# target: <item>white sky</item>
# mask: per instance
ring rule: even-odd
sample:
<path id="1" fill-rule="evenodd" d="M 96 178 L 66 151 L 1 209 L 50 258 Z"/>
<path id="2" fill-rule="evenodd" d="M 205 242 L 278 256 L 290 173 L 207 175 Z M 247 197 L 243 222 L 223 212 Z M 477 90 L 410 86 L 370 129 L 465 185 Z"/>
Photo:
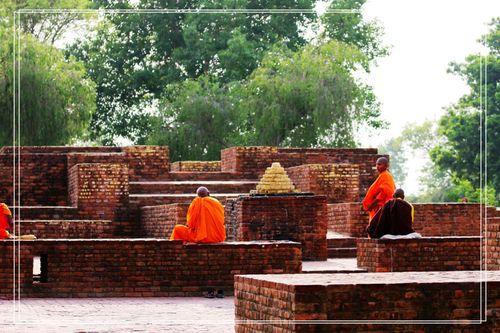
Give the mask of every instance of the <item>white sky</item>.
<path id="1" fill-rule="evenodd" d="M 500 16 L 500 1 L 488 0 L 465 1 L 451 0 L 368 0 L 363 9 L 367 19 L 378 19 L 384 28 L 384 42 L 392 46 L 389 55 L 378 62 L 378 67 L 374 68 L 368 80 L 382 105 L 382 116 L 391 123 L 388 129 L 371 135 L 367 133 L 359 138 L 363 146 L 378 146 L 390 138 L 399 134 L 403 126 L 408 123 L 420 123 L 426 119 L 437 120 L 443 113 L 442 108 L 455 102 L 459 97 L 468 92 L 467 85 L 457 76 L 446 73 L 449 61 L 463 61 L 467 55 L 485 50 L 476 40 L 488 31 L 488 24 L 494 16 Z M 424 161 L 418 159 L 410 163 L 408 179 L 404 185 L 407 192 L 417 192 L 420 167 Z"/>

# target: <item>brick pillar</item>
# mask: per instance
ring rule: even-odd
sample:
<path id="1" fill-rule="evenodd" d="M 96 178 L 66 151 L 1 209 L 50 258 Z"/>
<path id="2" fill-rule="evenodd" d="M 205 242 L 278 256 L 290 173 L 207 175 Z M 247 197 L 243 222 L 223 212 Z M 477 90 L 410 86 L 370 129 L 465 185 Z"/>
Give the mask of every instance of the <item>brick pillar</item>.
<path id="1" fill-rule="evenodd" d="M 244 241 L 261 240 L 290 240 L 302 243 L 302 252 L 304 260 L 327 260 L 327 246 L 326 235 L 327 231 L 326 210 L 326 200 L 325 196 L 303 195 L 274 195 L 272 196 L 241 196 L 226 203 L 225 212 L 226 231 L 228 240 Z"/>
<path id="2" fill-rule="evenodd" d="M 129 184 L 128 167 L 124 164 L 116 164 L 85 163 L 73 166 L 69 171 L 69 191 L 70 203 L 78 208 L 78 213 L 82 219 L 102 219 L 122 222 L 128 220 Z M 127 234 L 131 231 L 129 226 L 122 226 L 117 229 L 117 233 L 123 233 Z"/>
<path id="3" fill-rule="evenodd" d="M 325 195 L 329 203 L 334 203 L 353 202 L 357 201 L 360 195 L 359 168 L 358 164 L 308 164 L 299 166 L 287 168 L 287 173 L 292 181 L 301 192 L 311 192 L 317 195 Z"/>
<path id="4" fill-rule="evenodd" d="M 168 147 L 162 146 L 131 146 L 122 148 L 129 166 L 129 175 L 131 180 L 137 180 L 146 179 L 150 180 L 157 179 L 167 179 L 170 167 L 169 156 L 169 151 Z"/>

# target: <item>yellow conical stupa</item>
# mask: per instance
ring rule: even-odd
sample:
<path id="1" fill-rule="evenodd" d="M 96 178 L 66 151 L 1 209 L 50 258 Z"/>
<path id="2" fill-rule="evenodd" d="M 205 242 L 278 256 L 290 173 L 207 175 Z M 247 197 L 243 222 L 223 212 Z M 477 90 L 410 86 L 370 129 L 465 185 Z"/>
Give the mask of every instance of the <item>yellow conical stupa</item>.
<path id="1" fill-rule="evenodd" d="M 295 188 L 293 184 L 287 174 L 285 170 L 278 161 L 274 163 L 272 163 L 271 167 L 266 168 L 265 172 L 256 188 L 256 192 L 260 194 L 291 193 L 296 192 Z"/>

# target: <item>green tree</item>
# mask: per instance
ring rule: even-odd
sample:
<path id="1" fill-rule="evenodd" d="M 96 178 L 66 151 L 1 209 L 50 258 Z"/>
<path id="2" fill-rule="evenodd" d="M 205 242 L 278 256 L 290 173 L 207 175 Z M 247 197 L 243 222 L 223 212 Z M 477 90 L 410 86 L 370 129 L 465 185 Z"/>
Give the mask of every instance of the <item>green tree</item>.
<path id="1" fill-rule="evenodd" d="M 20 26 L 22 31 L 36 37 L 39 41 L 53 45 L 76 21 L 83 19 L 84 15 L 75 13 L 22 13 L 20 16 Z M 84 9 L 89 8 L 91 4 L 91 0 L 3 0 L 0 6 L 0 16 L 9 22 L 12 20 L 14 11 L 21 9 L 48 9 L 52 8 L 63 9 Z"/>
<path id="2" fill-rule="evenodd" d="M 222 86 L 215 78 L 205 75 L 195 79 L 190 79 L 178 84 L 174 84 L 167 86 L 164 97 L 160 105 L 161 116 L 156 118 L 154 129 L 148 139 L 148 143 L 155 144 L 168 145 L 170 149 L 170 156 L 172 160 L 200 159 L 205 160 L 213 160 L 220 159 L 220 150 L 227 147 L 236 140 L 237 127 L 240 122 L 234 103 L 232 90 L 226 86 Z"/>
<path id="3" fill-rule="evenodd" d="M 500 18 L 495 18 L 490 25 L 492 30 L 480 40 L 489 49 L 489 53 L 483 58 L 479 55 L 471 55 L 467 57 L 465 63 L 454 63 L 450 65 L 449 71 L 458 75 L 466 81 L 470 88 L 470 93 L 464 96 L 454 105 L 450 107 L 440 121 L 439 132 L 446 140 L 443 144 L 436 147 L 431 151 L 431 157 L 438 169 L 449 172 L 452 177 L 461 180 L 466 180 L 476 188 L 480 186 L 480 129 L 487 130 L 487 153 L 489 158 L 487 168 L 489 181 L 496 193 L 500 193 L 500 161 L 498 157 L 500 153 L 500 90 L 499 86 L 500 78 Z M 480 105 L 487 106 L 487 128 L 481 121 L 481 112 L 484 118 L 485 114 Z M 481 86 L 481 75 L 487 75 L 487 84 Z M 481 87 L 486 94 L 486 98 L 481 98 Z M 487 70 L 485 74 L 481 74 L 485 67 L 480 64 L 486 65 Z"/>
<path id="4" fill-rule="evenodd" d="M 355 78 L 353 74 L 365 60 L 365 56 L 357 49 L 343 43 L 333 40 L 322 45 L 316 46 L 310 45 L 297 52 L 293 52 L 286 48 L 276 48 L 267 54 L 260 67 L 256 69 L 244 85 L 243 93 L 239 107 L 246 116 L 249 128 L 247 139 L 249 144 L 304 146 L 305 147 L 322 146 L 355 146 L 354 129 L 362 123 L 375 127 L 381 126 L 379 105 L 376 100 L 371 88 Z"/>
<path id="5" fill-rule="evenodd" d="M 139 143 L 144 141 L 150 129 L 151 116 L 140 111 L 153 100 L 161 98 L 165 86 L 203 75 L 215 76 L 222 82 L 243 79 L 256 68 L 263 54 L 275 41 L 286 40 L 289 48 L 296 48 L 306 43 L 299 30 L 316 16 L 312 14 L 290 14 L 260 15 L 234 14 L 112 14 L 99 24 L 95 36 L 78 40 L 68 51 L 86 64 L 89 76 L 97 85 L 97 111 L 94 115 L 90 129 L 94 139 L 110 145 L 117 136 L 127 137 Z M 300 0 L 291 4 L 286 0 L 234 1 L 181 0 L 176 2 L 164 0 L 141 0 L 137 8 L 312 8 L 313 0 Z M 96 6 L 102 8 L 133 8 L 129 2 L 97 1 Z"/>
<path id="6" fill-rule="evenodd" d="M 20 85 L 20 145 L 63 145 L 84 134 L 95 106 L 95 92 L 94 84 L 89 80 L 85 78 L 85 70 L 82 64 L 77 62 L 72 59 L 66 60 L 62 52 L 51 46 L 42 43 L 29 34 L 21 34 L 21 52 L 17 59 L 20 69 L 20 74 L 18 78 Z M 2 119 L 0 135 L 0 145 L 12 145 L 13 99 L 13 65 L 12 61 L 13 47 L 13 39 L 9 28 L 0 27 L 0 107 Z"/>
<path id="7" fill-rule="evenodd" d="M 199 156 L 209 159 L 218 158 L 220 149 L 236 144 L 255 145 L 302 146 L 354 146 L 354 128 L 361 123 L 367 123 L 375 127 L 380 126 L 379 107 L 370 88 L 353 78 L 353 72 L 365 58 L 357 49 L 333 40 L 321 46 L 307 46 L 298 51 L 294 52 L 285 47 L 274 47 L 264 58 L 261 64 L 246 81 L 223 85 L 214 77 L 203 76 L 198 79 L 191 79 L 168 88 L 162 103 L 162 114 L 158 121 L 160 126 L 149 139 L 149 143 L 169 143 L 175 159 L 195 158 Z"/>
<path id="8" fill-rule="evenodd" d="M 326 14 L 321 17 L 321 22 L 324 26 L 324 35 L 326 38 L 333 39 L 349 44 L 358 48 L 365 56 L 366 62 L 363 64 L 366 70 L 369 70 L 369 62 L 376 59 L 388 55 L 388 50 L 387 46 L 383 45 L 382 40 L 383 30 L 381 25 L 376 20 L 366 21 L 360 12 L 345 14 Z M 338 9 L 351 9 L 360 10 L 367 0 L 335 0 L 330 4 L 329 9 L 333 10 Z"/>

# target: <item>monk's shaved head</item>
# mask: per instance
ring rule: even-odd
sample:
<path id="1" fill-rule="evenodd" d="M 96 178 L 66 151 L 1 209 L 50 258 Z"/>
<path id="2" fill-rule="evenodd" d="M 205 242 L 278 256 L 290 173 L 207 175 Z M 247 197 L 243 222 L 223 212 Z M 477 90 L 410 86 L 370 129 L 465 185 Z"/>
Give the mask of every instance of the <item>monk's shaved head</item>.
<path id="1" fill-rule="evenodd" d="M 400 188 L 398 188 L 394 193 L 393 197 L 396 198 L 404 199 L 405 197 L 404 190 Z"/>
<path id="2" fill-rule="evenodd" d="M 204 197 L 209 196 L 210 193 L 209 192 L 207 188 L 205 187 L 199 187 L 196 192 L 196 193 L 198 196 L 203 198 Z"/>
<path id="3" fill-rule="evenodd" d="M 385 157 L 381 157 L 377 159 L 376 164 L 383 164 L 388 165 L 389 163 L 388 159 Z"/>
<path id="4" fill-rule="evenodd" d="M 380 173 L 385 171 L 387 170 L 389 166 L 389 162 L 387 158 L 385 157 L 381 157 L 377 159 L 376 164 L 377 171 Z"/>

